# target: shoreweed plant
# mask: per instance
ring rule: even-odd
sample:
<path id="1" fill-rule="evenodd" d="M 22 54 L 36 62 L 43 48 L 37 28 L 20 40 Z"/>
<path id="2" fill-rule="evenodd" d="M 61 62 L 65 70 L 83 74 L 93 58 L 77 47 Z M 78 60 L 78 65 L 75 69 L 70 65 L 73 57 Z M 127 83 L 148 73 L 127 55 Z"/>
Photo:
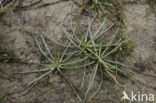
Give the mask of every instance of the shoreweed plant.
<path id="1" fill-rule="evenodd" d="M 124 70 L 123 72 L 119 67 L 122 66 L 126 66 L 117 60 L 119 59 L 115 59 L 113 55 L 117 52 L 117 51 L 122 50 L 122 46 L 131 41 L 129 38 L 119 39 L 121 40 L 116 40 L 118 36 L 118 28 L 111 39 L 108 43 L 106 43 L 102 41 L 97 40 L 115 25 L 113 25 L 103 30 L 106 21 L 106 17 L 104 20 L 98 28 L 97 31 L 93 32 L 91 28 L 92 25 L 95 20 L 96 16 L 95 15 L 93 19 L 89 21 L 87 31 L 83 34 L 77 31 L 77 29 L 73 27 L 73 31 L 69 32 L 64 28 L 61 25 L 60 27 L 64 34 L 67 42 L 63 44 L 57 41 L 54 32 L 53 34 L 53 38 L 51 39 L 54 45 L 52 50 L 50 50 L 43 35 L 40 36 L 45 49 L 45 50 L 41 47 L 39 42 L 36 37 L 32 34 L 32 36 L 34 39 L 39 49 L 41 54 L 45 57 L 45 59 L 49 61 L 49 63 L 47 64 L 39 63 L 40 65 L 47 66 L 50 68 L 48 69 L 44 69 L 33 71 L 27 72 L 15 73 L 13 74 L 17 74 L 36 73 L 43 72 L 43 74 L 37 78 L 30 82 L 28 86 L 31 88 L 35 85 L 42 79 L 47 76 L 48 76 L 54 71 L 56 71 L 67 80 L 67 81 L 80 101 L 85 103 L 86 102 L 92 100 L 93 97 L 97 94 L 101 87 L 103 83 L 103 77 L 106 75 L 115 81 L 116 84 L 122 86 L 118 81 L 116 77 L 116 74 L 120 73 L 124 74 Z M 71 81 L 65 76 L 64 71 L 65 70 L 76 69 L 80 69 L 84 68 L 83 78 L 82 85 L 82 89 L 84 86 L 87 66 L 88 67 L 92 69 L 92 73 L 87 87 L 85 91 L 83 98 L 74 87 Z M 98 74 L 100 75 L 101 81 L 96 91 L 91 95 L 89 95 L 94 84 L 95 79 Z M 58 48 L 62 48 L 59 51 Z"/>
<path id="2" fill-rule="evenodd" d="M 96 42 L 98 41 L 97 39 L 101 37 L 105 32 L 112 28 L 112 26 L 107 28 L 104 30 L 102 30 L 103 25 L 104 26 L 106 19 L 106 17 L 95 33 L 94 34 L 91 30 L 91 26 L 94 21 L 96 16 L 89 22 L 89 23 L 87 32 L 78 38 L 76 35 L 74 36 L 68 32 L 64 29 L 63 28 L 61 29 L 65 32 L 64 33 L 71 43 L 72 45 L 73 46 L 80 51 L 77 55 L 79 55 L 83 57 L 85 56 L 86 57 L 93 61 L 95 61 L 94 66 L 95 64 L 95 68 L 93 68 L 93 72 L 89 82 L 88 87 L 85 93 L 84 103 L 87 99 L 87 98 L 89 91 L 90 91 L 96 76 L 98 70 L 101 71 L 105 71 L 118 85 L 122 86 L 117 80 L 114 74 L 116 74 L 119 72 L 123 74 L 124 74 L 122 70 L 119 69 L 118 66 L 126 66 L 121 63 L 113 58 L 112 59 L 112 55 L 116 53 L 118 51 L 122 49 L 121 47 L 126 43 L 127 43 L 132 40 L 129 39 L 131 38 L 127 38 L 121 39 L 117 41 L 116 38 L 118 33 L 118 29 L 117 29 L 109 43 L 105 44 L 102 42 Z M 90 100 L 95 96 L 90 96 L 89 100 Z M 101 82 L 100 85 L 98 89 L 98 91 L 101 86 Z M 96 91 L 95 93 L 97 93 Z M 93 95 L 95 95 L 94 93 Z"/>

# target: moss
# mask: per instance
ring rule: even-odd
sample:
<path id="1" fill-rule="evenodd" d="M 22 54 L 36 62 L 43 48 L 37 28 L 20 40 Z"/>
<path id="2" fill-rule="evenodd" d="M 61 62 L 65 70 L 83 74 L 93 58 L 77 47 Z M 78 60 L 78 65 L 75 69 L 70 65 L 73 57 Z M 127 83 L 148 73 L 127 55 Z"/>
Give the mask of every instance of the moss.
<path id="1" fill-rule="evenodd" d="M 136 43 L 131 39 L 127 33 L 123 33 L 120 38 L 118 38 L 116 42 L 120 43 L 120 42 L 124 40 L 128 40 L 129 41 L 125 43 L 114 53 L 114 57 L 115 56 L 119 59 L 123 59 L 128 56 L 132 56 L 135 46 L 136 48 Z"/>
<path id="2" fill-rule="evenodd" d="M 151 12 L 154 12 L 156 15 L 156 1 L 154 0 L 146 0 L 146 2 L 149 6 L 149 9 L 147 9 Z"/>

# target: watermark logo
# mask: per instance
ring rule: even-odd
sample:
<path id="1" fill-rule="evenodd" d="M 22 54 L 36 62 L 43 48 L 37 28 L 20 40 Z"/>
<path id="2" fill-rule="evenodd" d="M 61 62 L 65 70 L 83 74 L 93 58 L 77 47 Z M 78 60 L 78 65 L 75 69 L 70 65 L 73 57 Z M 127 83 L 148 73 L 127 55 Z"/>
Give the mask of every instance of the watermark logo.
<path id="1" fill-rule="evenodd" d="M 124 90 L 123 92 L 123 96 L 121 100 L 121 101 L 125 100 L 129 100 L 130 102 L 130 99 L 128 95 Z"/>
<path id="2" fill-rule="evenodd" d="M 125 101 L 126 100 L 131 102 L 132 101 L 136 101 L 141 102 L 145 101 L 146 102 L 154 102 L 155 100 L 155 95 L 153 94 L 147 94 L 139 92 L 136 92 L 136 93 L 132 91 L 131 94 L 128 95 L 125 90 L 124 92 L 123 90 L 123 98 L 122 96 L 121 101 Z"/>

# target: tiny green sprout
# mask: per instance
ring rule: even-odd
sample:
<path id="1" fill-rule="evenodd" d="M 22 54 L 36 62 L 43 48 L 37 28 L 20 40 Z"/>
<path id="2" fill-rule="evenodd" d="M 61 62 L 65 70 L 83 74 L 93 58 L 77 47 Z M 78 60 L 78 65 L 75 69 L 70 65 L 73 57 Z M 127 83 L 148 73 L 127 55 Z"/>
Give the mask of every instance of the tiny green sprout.
<path id="1" fill-rule="evenodd" d="M 61 63 L 63 63 L 59 60 L 54 60 L 54 68 L 61 68 Z"/>

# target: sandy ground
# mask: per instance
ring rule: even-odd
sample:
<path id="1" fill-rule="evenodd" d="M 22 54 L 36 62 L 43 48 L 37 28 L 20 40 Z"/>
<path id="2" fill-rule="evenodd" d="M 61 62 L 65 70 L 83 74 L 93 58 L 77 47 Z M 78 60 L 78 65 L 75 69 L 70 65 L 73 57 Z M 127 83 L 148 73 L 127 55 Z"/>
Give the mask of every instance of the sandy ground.
<path id="1" fill-rule="evenodd" d="M 133 76 L 144 83 L 136 82 L 134 83 L 130 80 L 122 77 L 118 77 L 119 81 L 127 87 L 122 89 L 120 86 L 116 86 L 111 80 L 105 79 L 102 88 L 97 96 L 89 103 L 120 103 L 122 92 L 126 89 L 127 93 L 130 93 L 131 91 L 145 93 L 151 93 L 156 95 L 156 91 L 153 87 L 145 86 L 143 83 L 156 87 L 156 82 L 155 77 L 144 75 L 147 74 L 151 74 L 155 75 L 156 73 L 156 18 L 153 12 L 147 15 L 148 4 L 126 4 L 124 13 L 126 17 L 124 21 L 127 26 L 128 31 L 131 38 L 136 42 L 136 46 L 133 57 L 127 58 L 126 62 L 129 68 L 137 71 L 137 74 Z M 42 33 L 45 37 L 51 38 L 53 31 L 57 34 L 57 40 L 61 39 L 62 34 L 57 24 L 60 23 L 64 24 L 70 30 L 69 24 L 69 20 L 71 11 L 71 1 L 64 1 L 50 6 L 38 9 L 13 12 L 8 14 L 0 20 L 4 21 L 0 23 L 0 31 L 6 32 L 4 40 L 2 44 L 12 50 L 15 55 L 26 61 L 34 61 L 39 62 L 41 59 L 40 55 L 36 52 L 36 48 L 31 36 L 21 31 L 23 29 L 36 33 Z M 6 75 L 0 72 L 0 103 L 80 103 L 66 82 L 56 73 L 50 74 L 52 75 L 40 81 L 29 93 L 23 94 L 26 88 L 26 84 L 34 78 L 39 76 L 39 74 L 35 74 L 11 76 Z M 37 65 L 33 65 L 10 63 L 0 63 L 0 69 L 9 72 L 34 70 L 40 68 L 44 68 Z M 73 76 L 68 76 L 74 83 L 75 87 L 79 88 L 81 85 L 83 70 L 75 70 L 71 71 L 66 71 L 70 74 L 76 74 Z M 81 17 L 82 21 L 80 25 L 87 26 L 87 20 L 91 17 L 83 16 Z M 78 8 L 74 3 L 72 9 L 73 15 L 76 15 Z M 95 83 L 93 90 L 97 87 L 98 81 L 98 77 Z M 54 2 L 57 0 L 47 0 L 44 2 Z M 31 2 L 25 2 L 24 5 L 27 5 Z M 149 103 L 144 101 L 139 103 Z M 90 72 L 91 71 L 87 71 L 89 76 Z M 111 24 L 108 21 L 107 25 Z"/>

